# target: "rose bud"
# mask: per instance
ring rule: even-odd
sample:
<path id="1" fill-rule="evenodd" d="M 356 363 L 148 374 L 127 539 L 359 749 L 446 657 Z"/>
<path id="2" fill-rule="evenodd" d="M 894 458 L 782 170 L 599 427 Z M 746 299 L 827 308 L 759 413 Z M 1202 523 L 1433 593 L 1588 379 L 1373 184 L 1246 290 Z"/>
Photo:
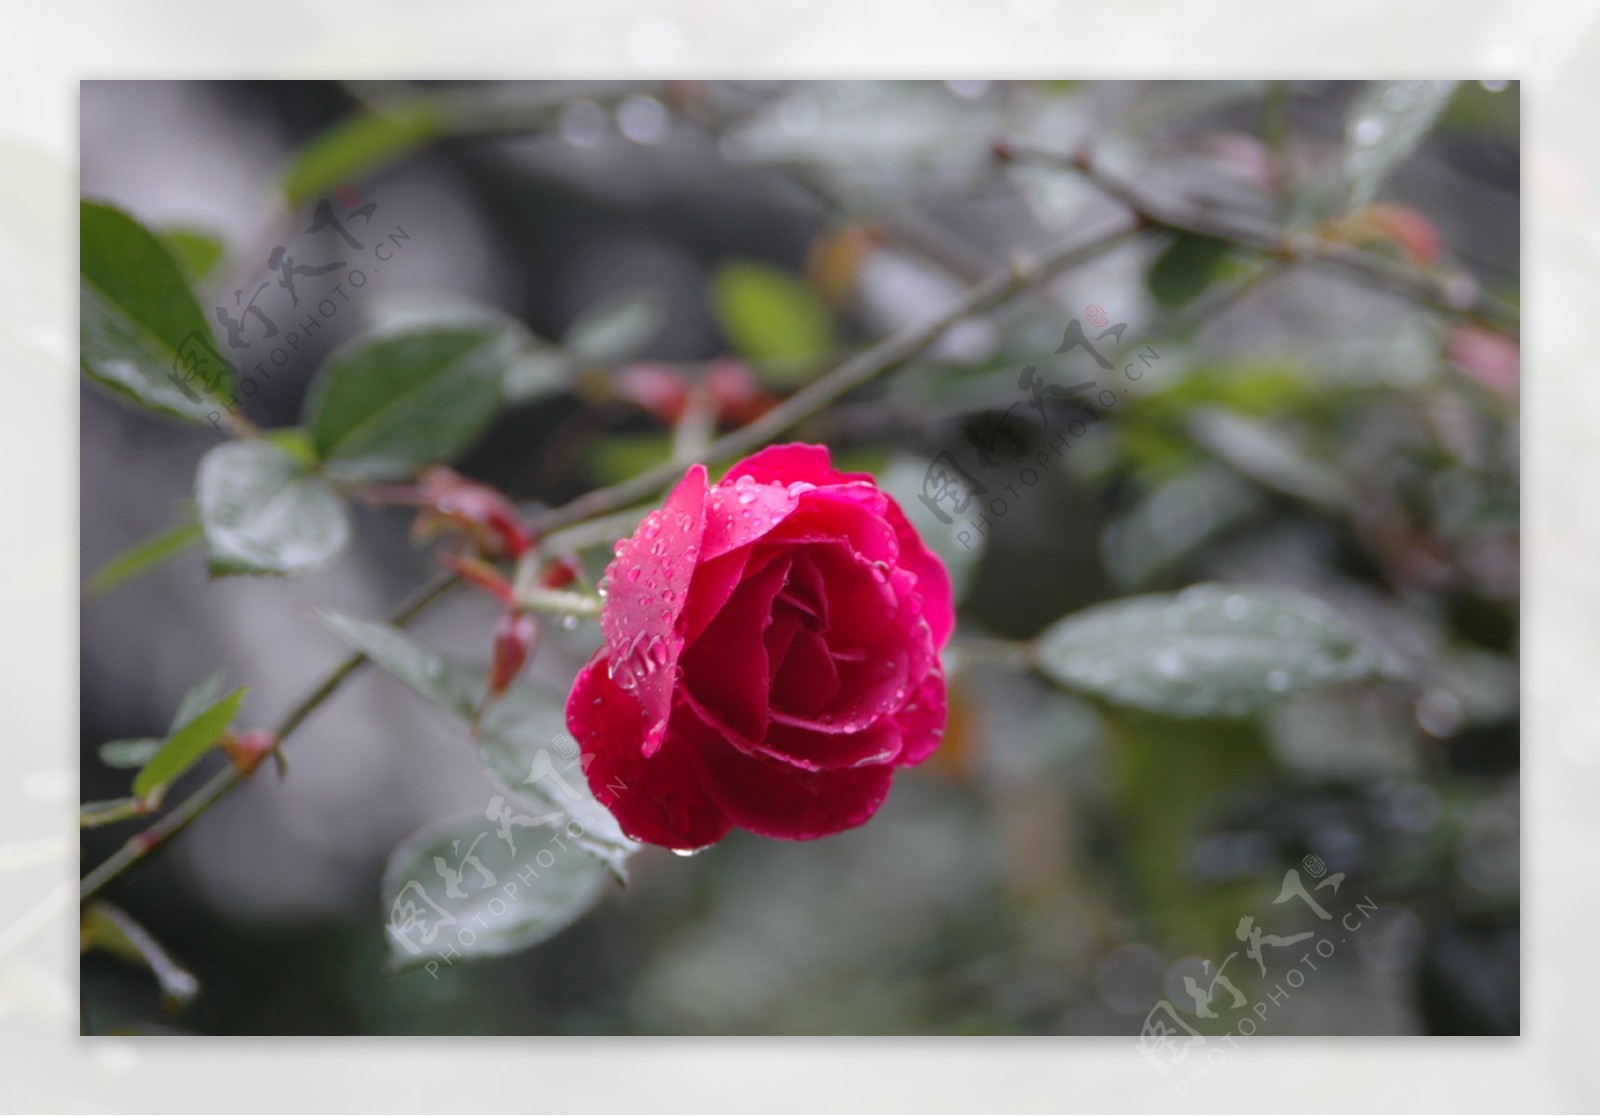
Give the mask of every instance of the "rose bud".
<path id="1" fill-rule="evenodd" d="M 938 655 L 955 622 L 948 573 L 911 527 L 898 505 L 868 475 L 837 473 L 825 447 L 796 444 L 768 448 L 739 463 L 713 487 L 703 466 L 694 465 L 666 501 L 621 542 L 607 572 L 608 596 L 600 618 L 604 644 L 577 677 L 567 703 L 567 723 L 582 750 L 585 773 L 596 796 L 633 838 L 683 851 L 708 846 L 736 827 L 775 838 L 810 840 L 863 824 L 885 800 L 895 769 L 927 760 L 939 744 L 946 720 L 945 683 Z"/>
<path id="2" fill-rule="evenodd" d="M 712 360 L 704 371 L 702 383 L 710 392 L 719 416 L 730 423 L 742 425 L 752 420 L 777 403 L 776 397 L 763 390 L 749 366 L 741 360 L 729 356 Z"/>
<path id="3" fill-rule="evenodd" d="M 518 558 L 532 545 L 513 504 L 500 492 L 486 485 L 466 479 L 445 466 L 433 466 L 424 471 L 416 486 L 376 487 L 366 491 L 366 498 L 375 502 L 419 505 L 424 509 L 413 524 L 412 535 L 420 541 L 427 541 L 453 530 L 467 535 L 477 550 L 486 555 Z"/>
<path id="4" fill-rule="evenodd" d="M 239 773 L 245 776 L 252 774 L 266 756 L 275 752 L 278 745 L 278 738 L 268 730 L 254 729 L 239 734 L 225 733 L 220 742 L 221 747 Z"/>
<path id="5" fill-rule="evenodd" d="M 682 414 L 687 401 L 688 383 L 682 371 L 670 365 L 657 363 L 636 363 L 615 370 L 611 387 L 616 397 L 648 412 L 670 427 Z"/>
<path id="6" fill-rule="evenodd" d="M 488 689 L 491 697 L 501 696 L 522 670 L 537 645 L 538 629 L 536 619 L 532 614 L 508 611 L 496 627 Z"/>
<path id="7" fill-rule="evenodd" d="M 554 561 L 539 578 L 540 587 L 550 589 L 562 589 L 576 581 L 582 572 L 582 565 L 575 557 L 567 556 Z"/>

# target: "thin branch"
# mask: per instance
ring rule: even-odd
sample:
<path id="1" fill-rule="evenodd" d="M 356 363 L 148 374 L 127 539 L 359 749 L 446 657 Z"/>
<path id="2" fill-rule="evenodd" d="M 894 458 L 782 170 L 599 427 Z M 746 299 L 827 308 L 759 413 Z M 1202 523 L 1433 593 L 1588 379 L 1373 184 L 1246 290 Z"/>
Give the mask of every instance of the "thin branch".
<path id="1" fill-rule="evenodd" d="M 216 773 L 197 790 L 148 828 L 132 837 L 112 855 L 83 877 L 80 886 L 80 903 L 87 902 L 113 881 L 203 814 L 244 779 L 239 770 L 231 764 Z M 276 731 L 278 747 L 367 660 L 365 655 L 357 653 L 347 658 L 285 716 Z M 436 576 L 411 594 L 391 616 L 390 623 L 402 627 L 443 596 L 459 580 L 452 575 Z"/>
<path id="2" fill-rule="evenodd" d="M 1272 225 L 1242 215 L 1169 198 L 1157 198 L 1107 172 L 1086 150 L 1066 155 L 1019 141 L 1001 145 L 1008 159 L 1049 163 L 1075 170 L 1115 200 L 1152 225 L 1173 231 L 1217 238 L 1291 262 L 1304 262 L 1333 270 L 1451 316 L 1463 316 L 1489 328 L 1516 336 L 1519 329 L 1518 310 L 1482 287 L 1469 273 L 1440 277 L 1377 254 L 1304 232 L 1285 232 Z"/>

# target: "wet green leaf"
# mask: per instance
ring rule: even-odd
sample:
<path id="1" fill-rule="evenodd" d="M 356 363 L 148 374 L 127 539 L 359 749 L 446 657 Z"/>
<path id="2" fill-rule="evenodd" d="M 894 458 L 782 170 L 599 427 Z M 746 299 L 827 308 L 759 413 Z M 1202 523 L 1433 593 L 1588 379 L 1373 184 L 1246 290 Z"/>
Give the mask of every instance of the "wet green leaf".
<path id="1" fill-rule="evenodd" d="M 101 596 L 124 584 L 148 573 L 164 562 L 171 560 L 199 546 L 205 539 L 199 523 L 178 526 L 126 549 L 100 567 L 86 584 L 85 591 L 90 596 Z"/>
<path id="2" fill-rule="evenodd" d="M 1293 693 L 1365 676 L 1376 666 L 1359 636 L 1325 605 L 1304 593 L 1278 588 L 1202 584 L 1179 593 L 1138 596 L 1095 606 L 1056 622 L 1037 640 L 1036 661 L 1041 672 L 1067 687 L 1091 693 L 1116 703 L 1177 717 L 1237 717 L 1255 713 Z"/>
<path id="3" fill-rule="evenodd" d="M 620 879 L 626 879 L 625 863 L 640 847 L 623 833 L 611 813 L 594 798 L 585 776 L 577 744 L 568 733 L 565 718 L 565 696 L 531 682 L 525 682 L 513 688 L 487 712 L 479 729 L 479 756 L 485 767 L 529 808 L 544 816 L 559 815 L 558 824 L 565 826 L 566 838 L 603 862 Z"/>
<path id="4" fill-rule="evenodd" d="M 80 205 L 80 353 L 83 370 L 97 381 L 159 413 L 200 424 L 218 421 L 233 398 L 235 368 L 217 351 L 208 323 L 190 287 L 183 269 L 162 241 L 125 212 L 110 206 L 83 200 Z"/>
<path id="5" fill-rule="evenodd" d="M 1369 83 L 1354 97 L 1346 116 L 1342 179 L 1346 194 L 1345 209 L 1355 211 L 1374 200 L 1385 179 L 1415 151 L 1444 111 L 1454 93 L 1456 81 L 1385 81 Z"/>
<path id="6" fill-rule="evenodd" d="M 472 718 L 485 689 L 481 669 L 456 661 L 418 642 L 402 631 L 388 624 L 366 621 L 327 609 L 319 610 L 319 617 L 327 626 L 378 665 L 394 675 L 427 701 L 461 717 Z"/>
<path id="7" fill-rule="evenodd" d="M 167 738 L 160 749 L 136 775 L 132 788 L 135 796 L 143 798 L 160 788 L 166 787 L 182 775 L 208 752 L 233 722 L 246 690 L 241 688 L 196 714 Z"/>
<path id="8" fill-rule="evenodd" d="M 516 346 L 509 331 L 480 328 L 425 330 L 357 342 L 334 355 L 320 373 L 307 399 L 306 418 L 313 444 L 332 472 L 352 478 L 375 479 L 404 476 L 420 467 L 450 459 L 467 446 L 488 423 L 500 403 L 500 384 Z"/>
<path id="9" fill-rule="evenodd" d="M 601 863 L 561 840 L 559 831 L 513 809 L 505 831 L 487 813 L 428 827 L 403 842 L 391 855 L 382 881 L 392 968 L 400 969 L 501 955 L 522 950 L 554 936 L 586 913 L 602 896 L 606 875 Z"/>
<path id="10" fill-rule="evenodd" d="M 216 446 L 203 457 L 197 474 L 197 504 L 214 574 L 295 574 L 314 569 L 332 560 L 347 544 L 350 532 L 347 506 L 325 480 L 311 475 L 295 457 L 264 441 L 242 441 Z"/>

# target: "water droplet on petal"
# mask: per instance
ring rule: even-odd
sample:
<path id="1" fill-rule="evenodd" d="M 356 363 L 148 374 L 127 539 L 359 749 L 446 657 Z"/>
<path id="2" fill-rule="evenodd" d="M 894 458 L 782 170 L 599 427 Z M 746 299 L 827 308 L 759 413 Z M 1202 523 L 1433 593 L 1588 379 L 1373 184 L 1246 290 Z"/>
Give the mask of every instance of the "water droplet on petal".
<path id="1" fill-rule="evenodd" d="M 637 582 L 641 574 L 639 567 L 633 567 L 627 571 L 627 579 L 631 582 Z"/>

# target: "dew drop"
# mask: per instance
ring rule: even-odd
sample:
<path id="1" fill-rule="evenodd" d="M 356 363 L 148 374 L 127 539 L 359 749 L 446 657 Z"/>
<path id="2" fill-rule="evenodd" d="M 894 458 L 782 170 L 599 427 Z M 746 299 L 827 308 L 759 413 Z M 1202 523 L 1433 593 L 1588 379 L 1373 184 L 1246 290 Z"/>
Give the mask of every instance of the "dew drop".
<path id="1" fill-rule="evenodd" d="M 627 572 L 627 579 L 631 582 L 636 582 L 640 579 L 641 572 L 638 567 L 632 567 Z"/>
<path id="2" fill-rule="evenodd" d="M 560 622 L 560 626 L 567 631 L 571 631 L 576 629 L 578 625 L 577 617 L 572 615 L 563 616 Z"/>
<path id="3" fill-rule="evenodd" d="M 1233 621 L 1240 621 L 1246 618 L 1249 612 L 1249 602 L 1241 595 L 1231 595 L 1224 600 L 1222 611 L 1225 617 Z"/>

